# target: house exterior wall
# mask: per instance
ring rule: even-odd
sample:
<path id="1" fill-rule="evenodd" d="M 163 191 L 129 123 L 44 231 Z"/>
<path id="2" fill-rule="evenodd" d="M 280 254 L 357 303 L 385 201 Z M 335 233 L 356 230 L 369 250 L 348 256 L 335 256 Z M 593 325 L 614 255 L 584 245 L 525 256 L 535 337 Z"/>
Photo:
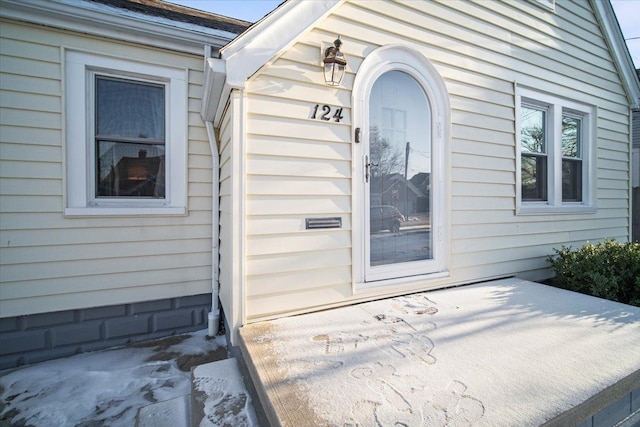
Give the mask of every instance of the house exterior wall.
<path id="1" fill-rule="evenodd" d="M 629 103 L 598 24 L 588 1 L 556 2 L 555 12 L 537 2 L 410 2 L 346 1 L 251 78 L 246 88 L 246 211 L 244 232 L 236 236 L 244 242 L 246 309 L 244 316 L 248 322 L 398 293 L 459 284 L 508 275 L 537 280 L 552 275 L 545 260 L 554 248 L 608 238 L 629 240 L 630 184 Z M 354 292 L 352 252 L 355 238 L 353 208 L 354 169 L 351 91 L 358 68 L 367 55 L 380 46 L 401 43 L 421 52 L 438 70 L 449 92 L 453 132 L 449 149 L 450 198 L 449 273 L 447 278 L 389 286 L 370 292 Z M 597 107 L 597 134 L 595 196 L 595 213 L 516 214 L 516 85 L 521 85 Z M 342 50 L 348 59 L 348 72 L 340 86 L 329 88 L 323 82 L 320 47 L 332 41 L 339 34 L 343 42 Z M 312 120 L 310 113 L 315 104 L 344 108 L 342 122 Z M 305 217 L 342 217 L 341 229 L 305 230 Z"/>
<path id="2" fill-rule="evenodd" d="M 632 114 L 632 136 L 633 140 L 632 157 L 632 241 L 640 242 L 640 111 L 636 110 Z"/>
<path id="3" fill-rule="evenodd" d="M 637 110 L 632 112 L 632 134 L 633 140 L 632 181 L 632 187 L 640 187 L 640 111 Z"/>
<path id="4" fill-rule="evenodd" d="M 220 259 L 219 292 L 219 296 L 222 307 L 231 313 L 230 306 L 232 299 L 232 278 L 231 269 L 227 267 L 232 265 L 232 251 L 231 247 L 232 237 L 231 227 L 233 222 L 233 218 L 231 209 L 232 203 L 232 184 L 231 161 L 232 154 L 231 135 L 231 116 L 229 113 L 224 116 L 219 132 L 220 174 L 219 195 L 220 201 L 219 210 L 220 244 L 219 255 Z"/>
<path id="5" fill-rule="evenodd" d="M 0 171 L 2 182 L 0 265 L 0 317 L 5 318 L 35 314 L 160 300 L 211 293 L 211 205 L 212 189 L 211 152 L 205 128 L 199 114 L 203 79 L 201 56 L 157 49 L 2 19 L 0 77 L 2 110 L 0 134 L 2 164 Z M 188 74 L 187 194 L 188 211 L 186 215 L 172 216 L 131 215 L 127 216 L 65 217 L 65 114 L 63 49 L 74 49 L 158 65 L 185 68 Z"/>
<path id="6" fill-rule="evenodd" d="M 241 119 L 243 113 L 244 95 L 240 92 L 234 91 L 229 104 L 222 119 L 222 123 L 219 130 L 220 178 L 220 188 L 219 193 L 220 199 L 219 212 L 220 246 L 219 298 L 225 317 L 226 324 L 233 330 L 241 326 L 244 303 L 243 298 L 244 281 L 242 279 L 242 270 L 244 263 L 241 253 L 243 247 L 242 240 L 235 237 L 242 233 L 242 228 L 244 223 L 242 209 L 243 192 L 241 186 L 242 165 L 244 164 L 241 147 L 243 123 Z M 232 335 L 233 346 L 236 340 Z"/>

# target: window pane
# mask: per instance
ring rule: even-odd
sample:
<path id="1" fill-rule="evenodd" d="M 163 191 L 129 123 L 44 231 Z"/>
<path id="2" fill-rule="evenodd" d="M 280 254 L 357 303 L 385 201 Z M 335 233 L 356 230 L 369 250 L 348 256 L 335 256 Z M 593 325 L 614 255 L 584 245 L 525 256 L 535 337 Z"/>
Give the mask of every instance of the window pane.
<path id="1" fill-rule="evenodd" d="M 570 159 L 563 159 L 562 164 L 562 198 L 563 202 L 582 202 L 582 161 Z"/>
<path id="2" fill-rule="evenodd" d="M 136 197 L 165 198 L 165 146 L 160 144 L 141 144 L 106 141 L 97 141 L 97 167 L 98 173 L 96 189 L 96 197 Z"/>
<path id="3" fill-rule="evenodd" d="M 387 128 L 393 128 L 393 110 L 389 108 L 383 108 L 382 111 L 382 123 L 381 127 L 386 129 Z"/>
<path id="4" fill-rule="evenodd" d="M 523 106 L 521 112 L 521 146 L 522 152 L 539 153 L 546 153 L 546 144 L 545 137 L 546 131 L 545 126 L 546 122 L 545 118 L 546 114 L 545 110 L 531 108 Z"/>
<path id="5" fill-rule="evenodd" d="M 543 156 L 527 155 L 523 154 L 521 161 L 522 199 L 526 201 L 547 201 L 547 157 Z"/>
<path id="6" fill-rule="evenodd" d="M 581 137 L 580 132 L 581 127 L 580 125 L 582 119 L 578 118 L 566 116 L 562 116 L 562 155 L 565 157 L 571 157 L 580 158 L 580 141 Z"/>
<path id="7" fill-rule="evenodd" d="M 125 138 L 165 140 L 165 116 L 164 85 L 150 84 L 103 77 L 96 77 L 96 134 L 103 136 Z"/>
<path id="8" fill-rule="evenodd" d="M 431 138 L 430 107 L 425 92 L 416 80 L 408 74 L 400 71 L 391 71 L 380 76 L 373 86 L 369 106 L 370 112 L 369 147 L 370 168 L 369 189 L 369 229 L 370 267 L 432 259 L 431 210 L 431 189 L 430 185 L 431 163 Z"/>
<path id="9" fill-rule="evenodd" d="M 394 122 L 393 127 L 397 129 L 406 129 L 407 125 L 406 120 L 406 111 L 402 110 L 396 110 L 398 109 L 394 110 Z"/>

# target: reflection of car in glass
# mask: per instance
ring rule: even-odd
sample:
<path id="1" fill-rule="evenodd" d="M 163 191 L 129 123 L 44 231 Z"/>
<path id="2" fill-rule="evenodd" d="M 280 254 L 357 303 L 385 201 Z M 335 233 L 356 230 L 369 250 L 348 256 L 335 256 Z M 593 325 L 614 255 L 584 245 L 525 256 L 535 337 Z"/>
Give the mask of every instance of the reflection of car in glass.
<path id="1" fill-rule="evenodd" d="M 370 209 L 370 228 L 371 232 L 384 230 L 388 230 L 394 233 L 399 231 L 401 223 L 405 220 L 404 216 L 400 213 L 396 207 L 389 205 L 384 205 L 382 206 L 372 206 Z"/>

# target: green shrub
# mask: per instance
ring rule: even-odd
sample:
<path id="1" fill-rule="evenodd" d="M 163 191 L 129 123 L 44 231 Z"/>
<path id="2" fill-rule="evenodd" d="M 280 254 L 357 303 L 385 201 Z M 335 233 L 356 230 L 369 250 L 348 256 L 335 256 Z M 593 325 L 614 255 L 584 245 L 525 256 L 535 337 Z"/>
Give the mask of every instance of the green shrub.
<path id="1" fill-rule="evenodd" d="M 613 240 L 607 240 L 600 243 L 594 244 L 588 243 L 578 250 L 563 246 L 560 250 L 554 249 L 556 255 L 550 255 L 547 259 L 554 270 L 555 276 L 552 281 L 553 285 L 559 287 L 640 307 L 640 243 L 620 243 Z"/>

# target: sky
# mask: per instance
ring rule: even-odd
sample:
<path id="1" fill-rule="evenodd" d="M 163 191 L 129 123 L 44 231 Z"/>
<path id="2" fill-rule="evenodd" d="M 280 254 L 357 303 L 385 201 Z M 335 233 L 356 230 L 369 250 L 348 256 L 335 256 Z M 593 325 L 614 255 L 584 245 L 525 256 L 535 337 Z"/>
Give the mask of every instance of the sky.
<path id="1" fill-rule="evenodd" d="M 166 0 L 168 2 L 218 14 L 251 22 L 255 22 L 276 8 L 276 7 L 285 0 Z"/>
<path id="2" fill-rule="evenodd" d="M 251 22 L 255 22 L 274 9 L 284 0 L 169 0 L 170 2 L 210 12 Z M 640 0 L 611 0 L 632 58 L 636 68 L 640 68 Z"/>
<path id="3" fill-rule="evenodd" d="M 636 68 L 640 68 L 640 0 L 612 0 L 612 4 L 614 9 L 632 58 Z"/>

